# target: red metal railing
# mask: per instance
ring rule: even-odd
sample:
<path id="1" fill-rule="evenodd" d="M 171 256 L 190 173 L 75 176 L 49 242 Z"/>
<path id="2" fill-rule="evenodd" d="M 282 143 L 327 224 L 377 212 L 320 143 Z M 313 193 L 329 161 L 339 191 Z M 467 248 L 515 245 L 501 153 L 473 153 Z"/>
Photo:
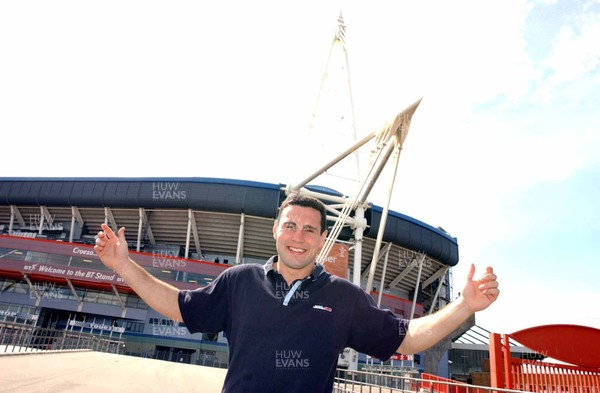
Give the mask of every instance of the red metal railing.
<path id="1" fill-rule="evenodd" d="M 510 367 L 508 375 L 511 389 L 535 392 L 552 392 L 556 393 L 567 392 L 595 393 L 600 391 L 600 371 L 588 368 L 530 360 L 510 358 Z"/>
<path id="2" fill-rule="evenodd" d="M 421 387 L 426 389 L 431 392 L 442 393 L 466 393 L 466 388 L 459 386 L 443 384 L 435 383 L 436 382 L 451 382 L 458 383 L 458 382 L 427 373 L 422 373 L 421 378 L 426 381 L 422 381 Z M 425 382 L 430 381 L 432 382 Z"/>
<path id="3" fill-rule="evenodd" d="M 509 335 L 492 333 L 489 344 L 491 383 L 492 387 L 531 392 L 550 393 L 600 393 L 600 368 L 551 363 L 537 360 L 513 358 L 510 353 Z M 599 351 L 593 345 L 587 351 Z M 587 352 L 584 358 L 589 358 Z"/>
<path id="4" fill-rule="evenodd" d="M 426 389 L 430 392 L 441 393 L 487 393 L 491 390 L 488 388 L 479 388 L 472 385 L 426 373 L 422 373 L 421 380 L 425 380 L 421 382 L 421 387 Z"/>

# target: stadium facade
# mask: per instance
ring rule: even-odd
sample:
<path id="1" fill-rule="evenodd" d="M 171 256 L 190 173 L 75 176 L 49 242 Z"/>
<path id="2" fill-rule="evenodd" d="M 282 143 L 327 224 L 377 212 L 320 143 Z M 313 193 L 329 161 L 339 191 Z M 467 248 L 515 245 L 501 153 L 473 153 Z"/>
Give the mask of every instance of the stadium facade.
<path id="1" fill-rule="evenodd" d="M 227 268 L 241 263 L 263 263 L 276 252 L 272 228 L 278 207 L 286 195 L 285 185 L 230 179 L 199 178 L 0 178 L 0 323 L 7 323 L 88 332 L 123 339 L 120 353 L 189 363 L 227 367 L 227 340 L 220 334 L 190 334 L 185 327 L 154 312 L 113 272 L 105 268 L 93 251 L 94 238 L 103 222 L 115 229 L 125 226 L 129 250 L 137 262 L 157 277 L 179 288 L 193 288 L 206 285 Z M 450 268 L 458 263 L 458 242 L 442 230 L 392 210 L 385 221 L 384 241 L 386 265 L 377 264 L 371 294 L 380 305 L 405 318 L 418 317 L 442 307 L 451 300 Z M 364 287 L 376 243 L 377 229 L 382 221 L 382 207 L 370 204 L 365 216 L 368 225 L 362 242 L 361 273 Z M 354 259 L 353 235 L 350 228 L 346 228 L 338 238 L 343 258 Z M 345 275 L 350 279 L 354 265 L 349 263 Z M 373 361 L 361 354 L 358 362 L 365 364 Z"/>

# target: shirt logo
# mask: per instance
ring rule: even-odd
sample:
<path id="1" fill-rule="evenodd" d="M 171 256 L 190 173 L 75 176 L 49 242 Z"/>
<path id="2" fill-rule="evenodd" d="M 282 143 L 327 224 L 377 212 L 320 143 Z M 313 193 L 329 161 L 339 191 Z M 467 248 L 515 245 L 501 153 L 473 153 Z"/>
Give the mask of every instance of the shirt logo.
<path id="1" fill-rule="evenodd" d="M 314 304 L 313 309 L 316 309 L 326 311 L 331 313 L 334 310 L 330 307 L 329 307 L 321 305 L 315 305 Z"/>

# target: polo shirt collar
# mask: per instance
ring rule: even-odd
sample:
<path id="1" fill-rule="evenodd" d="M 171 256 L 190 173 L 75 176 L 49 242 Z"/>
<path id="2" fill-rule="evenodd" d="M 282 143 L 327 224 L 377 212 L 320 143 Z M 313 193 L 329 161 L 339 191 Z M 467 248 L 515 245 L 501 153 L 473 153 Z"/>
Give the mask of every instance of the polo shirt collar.
<path id="1" fill-rule="evenodd" d="M 268 260 L 263 267 L 264 273 L 266 277 L 270 272 L 276 273 L 274 268 L 274 264 L 278 262 L 278 255 L 274 255 Z M 326 272 L 322 264 L 316 264 L 312 272 L 305 280 L 310 279 L 313 281 L 316 281 L 318 277 Z"/>

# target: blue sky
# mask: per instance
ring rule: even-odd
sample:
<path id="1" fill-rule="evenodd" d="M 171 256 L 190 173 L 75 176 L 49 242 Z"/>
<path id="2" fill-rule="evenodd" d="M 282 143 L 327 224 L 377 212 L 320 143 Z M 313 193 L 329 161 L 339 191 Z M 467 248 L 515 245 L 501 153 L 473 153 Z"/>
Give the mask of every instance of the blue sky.
<path id="1" fill-rule="evenodd" d="M 321 161 L 300 148 L 305 141 L 340 9 L 345 19 L 357 134 L 360 138 L 422 96 L 403 149 L 391 208 L 435 226 L 441 226 L 459 241 L 461 263 L 453 270 L 457 292 L 472 261 L 480 268 L 492 264 L 500 276 L 502 295 L 494 307 L 476 317 L 480 326 L 503 333 L 545 323 L 577 323 L 600 328 L 600 212 L 600 66 L 600 3 L 596 1 L 490 1 L 372 2 L 272 1 L 168 2 L 126 0 L 97 3 L 77 1 L 1 2 L 0 7 L 0 125 L 4 153 L 0 176 L 125 176 L 222 177 L 285 183 L 317 169 Z M 351 143 L 333 140 L 326 143 L 330 155 Z M 372 194 L 372 202 L 381 204 L 387 178 Z M 338 110 L 335 99 L 318 107 L 321 114 Z M 323 185 L 336 186 L 334 179 L 322 178 Z"/>

